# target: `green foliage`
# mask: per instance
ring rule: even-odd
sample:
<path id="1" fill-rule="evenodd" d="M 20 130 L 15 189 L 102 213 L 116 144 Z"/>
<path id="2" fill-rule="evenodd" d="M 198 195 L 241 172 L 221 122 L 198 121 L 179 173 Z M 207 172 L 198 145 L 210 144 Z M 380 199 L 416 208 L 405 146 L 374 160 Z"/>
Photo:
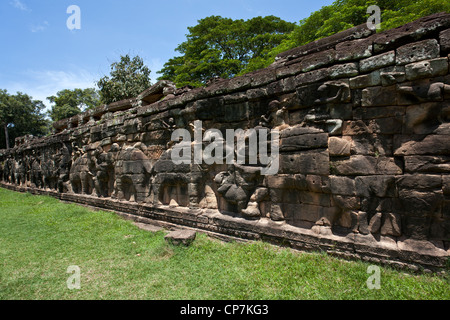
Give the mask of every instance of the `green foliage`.
<path id="1" fill-rule="evenodd" d="M 50 102 L 54 104 L 49 112 L 49 115 L 53 121 L 57 121 L 71 117 L 87 110 L 95 107 L 100 104 L 100 98 L 98 93 L 94 88 L 83 89 L 76 89 L 72 90 L 66 89 L 58 92 L 56 96 L 52 96 L 47 98 Z"/>
<path id="2" fill-rule="evenodd" d="M 212 16 L 199 20 L 196 26 L 188 28 L 189 32 L 186 40 L 175 49 L 182 55 L 169 60 L 158 73 L 163 75 L 159 78 L 174 81 L 179 87 L 185 85 L 202 86 L 210 79 L 218 77 L 223 78 L 228 78 L 260 68 L 262 58 L 266 56 L 270 50 L 280 44 L 294 28 L 295 24 L 284 21 L 274 16 L 258 17 L 248 20 L 235 20 L 218 16 Z"/>
<path id="3" fill-rule="evenodd" d="M 372 5 L 378 5 L 381 10 L 381 31 L 388 30 L 400 26 L 418 19 L 425 16 L 440 12 L 450 12 L 450 1 L 444 0 L 354 0 L 338 0 L 329 6 L 325 6 L 321 9 L 313 13 L 307 18 L 300 21 L 299 24 L 280 45 L 272 49 L 260 63 L 260 67 L 266 67 L 272 63 L 276 55 L 287 50 L 297 47 L 334 34 L 355 26 L 366 23 L 370 15 L 367 12 L 367 8 Z"/>
<path id="4" fill-rule="evenodd" d="M 138 56 L 131 58 L 128 54 L 121 57 L 119 62 L 115 62 L 111 64 L 111 68 L 110 77 L 106 76 L 100 79 L 97 83 L 100 90 L 101 99 L 103 103 L 107 104 L 129 98 L 135 97 L 146 89 L 151 86 L 150 77 L 150 71 L 148 67 L 144 65 L 143 59 Z"/>
<path id="5" fill-rule="evenodd" d="M 0 90 L 0 149 L 6 148 L 13 146 L 15 138 L 28 134 L 31 134 L 35 136 L 43 136 L 49 132 L 49 124 L 43 112 L 45 105 L 40 100 L 34 100 L 29 96 L 18 91 L 15 95 L 11 95 L 5 90 Z"/>

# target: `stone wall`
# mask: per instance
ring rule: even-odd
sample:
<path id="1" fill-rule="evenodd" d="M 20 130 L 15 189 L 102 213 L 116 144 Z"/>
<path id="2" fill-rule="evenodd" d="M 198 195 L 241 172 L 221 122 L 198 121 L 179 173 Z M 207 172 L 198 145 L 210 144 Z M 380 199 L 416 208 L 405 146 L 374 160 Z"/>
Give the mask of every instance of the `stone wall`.
<path id="1" fill-rule="evenodd" d="M 432 269 L 445 267 L 450 255 L 450 14 L 443 13 L 424 18 L 396 29 L 376 34 L 362 25 L 281 54 L 268 68 L 228 80 L 216 79 L 203 88 L 177 88 L 169 81 L 160 81 L 135 98 L 111 104 L 54 124 L 55 134 L 38 140 L 30 136 L 18 139 L 13 149 L 0 151 L 0 177 L 2 186 L 11 189 L 55 196 L 61 199 L 119 212 L 136 220 L 181 225 L 213 233 L 248 239 L 262 239 L 304 250 L 323 250 L 340 256 L 415 268 L 419 265 Z M 276 175 L 262 175 L 262 164 L 174 164 L 170 153 L 177 144 L 170 141 L 174 129 L 186 128 L 193 132 L 193 122 L 201 120 L 204 129 L 219 129 L 225 137 L 225 129 L 279 129 L 279 169 Z M 202 142 L 204 149 L 212 141 Z"/>

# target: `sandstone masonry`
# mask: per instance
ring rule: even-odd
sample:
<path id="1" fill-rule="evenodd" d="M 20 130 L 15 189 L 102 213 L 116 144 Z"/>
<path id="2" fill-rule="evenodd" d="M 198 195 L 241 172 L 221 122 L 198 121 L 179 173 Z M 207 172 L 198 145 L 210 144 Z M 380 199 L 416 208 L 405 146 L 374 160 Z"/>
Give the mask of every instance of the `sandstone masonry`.
<path id="1" fill-rule="evenodd" d="M 450 256 L 450 14 L 442 13 L 433 15 L 395 29 L 376 34 L 362 25 L 281 54 L 268 68 L 227 80 L 217 79 L 202 88 L 177 88 L 169 81 L 160 81 L 135 98 L 106 105 L 54 124 L 55 134 L 38 139 L 29 136 L 17 139 L 14 149 L 0 151 L 0 186 L 14 190 L 51 195 L 60 199 L 111 210 L 140 222 L 153 221 L 192 228 L 206 232 L 248 239 L 261 239 L 303 250 L 323 250 L 335 255 L 412 268 L 420 266 L 431 269 L 444 268 Z M 190 128 L 195 120 L 201 120 L 205 129 L 217 128 L 225 135 L 225 129 L 280 129 L 280 167 L 277 175 L 263 176 L 259 165 L 202 164 L 176 165 L 171 161 L 171 133 L 178 128 Z"/>

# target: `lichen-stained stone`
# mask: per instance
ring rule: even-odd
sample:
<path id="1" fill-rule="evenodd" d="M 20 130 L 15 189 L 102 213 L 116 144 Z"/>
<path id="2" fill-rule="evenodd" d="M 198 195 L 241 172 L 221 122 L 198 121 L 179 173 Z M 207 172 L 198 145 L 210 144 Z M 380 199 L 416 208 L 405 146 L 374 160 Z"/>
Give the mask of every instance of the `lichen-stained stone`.
<path id="1" fill-rule="evenodd" d="M 450 27 L 449 13 L 442 12 L 425 17 L 391 30 L 379 33 L 373 36 L 372 36 L 374 44 L 374 52 L 380 52 L 390 50 L 402 44 L 420 39 L 424 39 L 440 31 Z"/>
<path id="2" fill-rule="evenodd" d="M 359 73 L 358 68 L 358 64 L 356 63 L 345 63 L 347 64 L 343 64 L 335 65 L 329 68 L 330 73 L 330 77 L 331 79 L 344 78 L 353 77 L 358 75 Z"/>
<path id="3" fill-rule="evenodd" d="M 381 82 L 382 86 L 389 86 L 406 81 L 406 73 L 404 72 L 381 72 L 380 75 Z"/>
<path id="4" fill-rule="evenodd" d="M 419 79 L 424 78 L 428 78 L 440 76 L 448 74 L 448 61 L 447 57 L 443 57 L 445 58 L 440 58 L 429 60 L 422 61 L 406 65 L 406 79 L 410 81 Z"/>
<path id="5" fill-rule="evenodd" d="M 302 73 L 301 73 L 295 77 L 295 80 L 297 84 L 297 86 L 300 86 L 320 81 L 325 80 L 329 77 L 330 73 L 330 72 L 329 68 L 322 68 L 324 69 L 313 70 L 308 72 Z"/>
<path id="6" fill-rule="evenodd" d="M 372 44 L 372 40 L 364 39 L 359 39 L 336 44 L 336 60 L 341 61 L 358 60 L 364 58 L 370 57 L 372 54 L 373 45 Z"/>
<path id="7" fill-rule="evenodd" d="M 439 41 L 441 49 L 441 53 L 443 54 L 447 54 L 450 53 L 450 29 L 448 29 L 441 32 L 439 37 Z"/>
<path id="8" fill-rule="evenodd" d="M 366 75 L 362 75 L 352 78 L 349 79 L 350 87 L 351 89 L 360 88 L 370 87 L 374 86 L 378 86 L 381 84 L 381 80 L 380 71 L 377 70 L 370 73 Z"/>
<path id="9" fill-rule="evenodd" d="M 329 49 L 331 50 L 328 50 L 309 55 L 304 58 L 301 63 L 302 65 L 302 70 L 303 72 L 307 72 L 312 70 L 317 69 L 320 67 L 332 64 L 335 60 L 336 53 L 334 49 Z"/>
<path id="10" fill-rule="evenodd" d="M 389 66 L 394 65 L 396 56 L 395 55 L 395 51 L 391 51 L 382 54 L 370 57 L 366 59 L 360 61 L 359 65 L 361 73 L 365 73 L 373 71 L 377 69 L 383 68 Z"/>
<path id="11" fill-rule="evenodd" d="M 440 47 L 438 41 L 434 39 L 430 39 L 408 44 L 401 47 L 396 50 L 396 64 L 400 65 L 404 65 L 410 63 L 423 60 L 430 59 L 438 58 L 440 55 Z"/>

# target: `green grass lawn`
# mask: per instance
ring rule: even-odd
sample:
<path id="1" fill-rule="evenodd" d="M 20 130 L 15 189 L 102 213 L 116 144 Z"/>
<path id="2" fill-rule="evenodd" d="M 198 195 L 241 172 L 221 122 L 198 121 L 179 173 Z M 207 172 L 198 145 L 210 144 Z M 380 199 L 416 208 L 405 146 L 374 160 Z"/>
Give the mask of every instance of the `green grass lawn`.
<path id="1" fill-rule="evenodd" d="M 301 253 L 272 246 L 261 242 L 251 243 L 223 243 L 200 234 L 191 247 L 173 247 L 164 241 L 164 232 L 151 233 L 140 229 L 112 213 L 91 210 L 72 204 L 66 204 L 50 197 L 17 193 L 0 188 L 0 299 L 121 299 L 150 299 L 154 300 L 183 299 L 203 300 L 278 299 L 450 299 L 450 294 L 448 278 L 424 274 L 416 275 L 381 267 L 381 290 L 369 290 L 366 283 L 369 276 L 367 263 L 345 261 L 322 254 Z M 73 264 L 80 268 L 80 289 L 68 290 L 67 281 L 71 274 L 66 271 Z"/>

